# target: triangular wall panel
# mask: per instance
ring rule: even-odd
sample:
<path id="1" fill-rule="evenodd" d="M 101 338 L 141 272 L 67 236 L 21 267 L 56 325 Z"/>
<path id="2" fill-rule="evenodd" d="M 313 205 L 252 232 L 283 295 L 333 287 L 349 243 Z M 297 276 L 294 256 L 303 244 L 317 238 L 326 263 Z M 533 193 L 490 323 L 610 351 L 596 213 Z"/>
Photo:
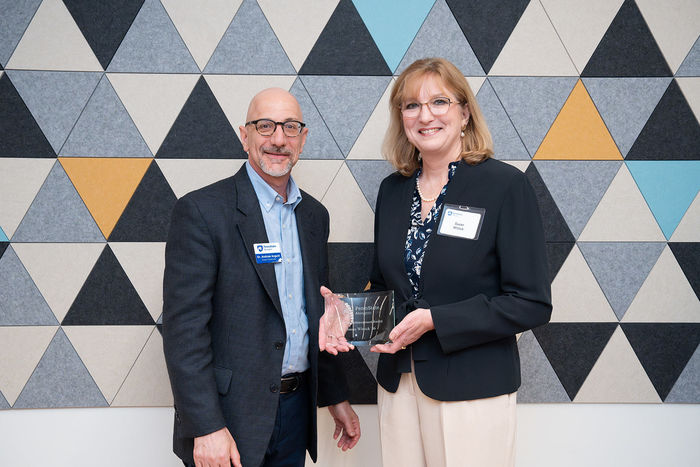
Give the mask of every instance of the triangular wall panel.
<path id="1" fill-rule="evenodd" d="M 41 3 L 41 0 L 27 0 L 25 1 L 10 1 L 3 4 L 3 15 L 0 16 L 0 70 L 6 64 L 25 31 L 30 22 Z"/>
<path id="2" fill-rule="evenodd" d="M 700 323 L 622 323 L 622 328 L 629 341 L 662 400 L 666 397 L 700 343 Z"/>
<path id="3" fill-rule="evenodd" d="M 176 158 L 247 158 L 239 139 L 213 94 L 204 78 L 201 76 L 168 133 L 158 151 L 155 157 Z"/>
<path id="4" fill-rule="evenodd" d="M 0 211 L 0 226 L 3 230 L 7 238 L 11 238 L 56 162 L 54 159 L 4 158 L 0 158 L 0 201 L 2 207 Z"/>
<path id="5" fill-rule="evenodd" d="M 536 194 L 545 234 L 545 240 L 548 242 L 566 242 L 573 243 L 575 239 L 543 180 L 534 164 L 531 164 L 525 172 Z"/>
<path id="6" fill-rule="evenodd" d="M 294 74 L 295 71 L 273 31 L 255 0 L 243 0 L 234 17 L 203 71 L 207 73 L 248 74 Z"/>
<path id="7" fill-rule="evenodd" d="M 136 242 L 121 243 L 111 242 L 110 247 L 154 320 L 163 312 L 163 276 L 165 264 L 165 243 L 159 242 L 136 243 Z"/>
<path id="8" fill-rule="evenodd" d="M 0 259 L 0 326 L 41 325 L 45 326 L 58 324 L 55 317 L 15 252 L 10 245 Z"/>
<path id="9" fill-rule="evenodd" d="M 109 237 L 109 241 L 161 242 L 166 240 L 167 232 L 170 222 L 170 216 L 175 203 L 176 197 L 156 163 L 152 162 L 143 177 Z"/>
<path id="10" fill-rule="evenodd" d="M 555 402 L 569 402 L 570 399 L 532 331 L 526 331 L 521 336 L 517 343 L 520 356 L 522 385 L 518 390 L 518 403 Z"/>
<path id="11" fill-rule="evenodd" d="M 354 5 L 388 66 L 391 71 L 395 70 L 432 7 L 435 0 L 405 0 L 401 2 L 401 8 L 397 8 L 389 2 L 378 2 L 371 0 L 352 0 Z"/>
<path id="12" fill-rule="evenodd" d="M 700 193 L 691 204 L 673 234 L 670 240 L 674 242 L 700 242 Z"/>
<path id="13" fill-rule="evenodd" d="M 347 165 L 352 173 L 370 205 L 374 211 L 380 183 L 386 177 L 395 171 L 394 167 L 386 161 L 354 161 L 348 160 Z"/>
<path id="14" fill-rule="evenodd" d="M 700 300 L 700 243 L 694 242 L 671 242 L 669 246 L 685 275 L 696 295 Z"/>
<path id="15" fill-rule="evenodd" d="M 62 156 L 107 157 L 152 157 L 151 153 L 107 77 L 103 76 L 59 153 Z"/>
<path id="16" fill-rule="evenodd" d="M 65 326 L 82 325 L 153 325 L 154 321 L 109 246 L 106 246 L 89 275 L 62 322 Z"/>
<path id="17" fill-rule="evenodd" d="M 179 73 L 196 73 L 200 71 L 172 22 L 165 9 L 159 0 L 145 0 L 142 6 L 112 59 L 106 71 L 113 72 Z"/>
<path id="18" fill-rule="evenodd" d="M 64 0 L 65 4 L 100 63 L 102 68 L 106 69 L 142 6 L 145 0 L 123 0 L 117 3 L 111 2 L 96 2 L 89 0 Z"/>
<path id="19" fill-rule="evenodd" d="M 330 217 L 330 229 L 329 242 L 373 242 L 373 211 L 347 166 L 344 163 L 325 195 L 321 201 L 329 211 Z"/>
<path id="20" fill-rule="evenodd" d="M 625 0 L 623 4 L 600 42 L 581 75 L 587 77 L 633 77 L 672 76 L 671 71 L 634 0 Z"/>
<path id="21" fill-rule="evenodd" d="M 29 408 L 88 407 L 100 407 L 108 405 L 102 394 L 77 354 L 63 331 L 59 329 L 12 408 Z"/>
<path id="22" fill-rule="evenodd" d="M 675 76 L 700 76 L 700 36 L 695 42 L 695 43 L 679 68 Z"/>
<path id="23" fill-rule="evenodd" d="M 105 239 L 60 163 L 57 161 L 52 169 L 13 236 L 11 241 L 20 242 L 103 242 Z"/>
<path id="24" fill-rule="evenodd" d="M 246 161 L 242 159 L 156 159 L 157 164 L 167 181 L 176 197 L 179 198 L 189 192 L 200 188 L 235 174 Z M 298 162 L 294 169 L 295 174 L 298 166 Z"/>
<path id="25" fill-rule="evenodd" d="M 583 84 L 580 80 L 574 88 L 533 158 L 542 159 L 606 160 L 623 159 L 620 153 Z"/>
<path id="26" fill-rule="evenodd" d="M 305 122 L 310 129 L 303 151 L 300 157 L 304 159 L 343 159 L 344 156 L 337 142 L 334 138 L 301 79 L 297 78 L 289 91 L 298 101 L 302 110 Z"/>
<path id="27" fill-rule="evenodd" d="M 102 71 L 103 69 L 65 5 L 61 0 L 44 0 L 38 8 L 24 34 L 5 67 L 11 69 L 54 70 L 77 71 Z"/>
<path id="28" fill-rule="evenodd" d="M 664 402 L 689 403 L 696 403 L 700 398 L 700 347 L 698 347 L 677 380 L 669 394 Z"/>
<path id="29" fill-rule="evenodd" d="M 502 160 L 529 160 L 530 156 L 515 128 L 489 81 L 487 80 L 481 88 L 477 95 L 477 99 L 488 125 L 493 140 L 495 157 Z"/>
<path id="30" fill-rule="evenodd" d="M 392 82 L 386 89 L 382 97 L 375 107 L 373 112 L 365 124 L 363 129 L 354 144 L 346 159 L 368 159 L 385 160 L 381 153 L 381 147 L 383 140 L 384 134 L 389 125 L 390 115 L 390 96 L 393 85 Z"/>
<path id="31" fill-rule="evenodd" d="M 415 60 L 427 57 L 443 57 L 451 62 L 466 76 L 484 76 L 484 71 L 445 0 L 436 0 L 434 5 L 394 73 L 398 75 Z"/>
<path id="32" fill-rule="evenodd" d="M 391 71 L 357 10 L 351 0 L 340 0 L 340 1 L 303 65 L 298 72 L 303 75 L 351 75 L 372 76 L 391 75 Z"/>
<path id="33" fill-rule="evenodd" d="M 626 160 L 695 160 L 700 159 L 700 125 L 676 81 L 674 80 L 670 84 L 627 155 Z"/>
<path id="34" fill-rule="evenodd" d="M 345 164 L 340 160 L 312 160 L 302 159 L 294 167 L 292 175 L 299 188 L 303 190 L 318 200 L 322 200 L 338 173 Z"/>

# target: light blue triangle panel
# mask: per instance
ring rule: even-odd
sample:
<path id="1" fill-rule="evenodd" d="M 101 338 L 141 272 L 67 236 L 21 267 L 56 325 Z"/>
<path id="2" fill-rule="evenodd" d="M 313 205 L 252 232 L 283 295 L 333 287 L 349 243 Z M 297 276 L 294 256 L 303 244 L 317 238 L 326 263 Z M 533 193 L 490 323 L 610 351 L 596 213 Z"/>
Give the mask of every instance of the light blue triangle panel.
<path id="1" fill-rule="evenodd" d="M 639 188 L 667 239 L 671 236 L 700 189 L 700 161 L 627 161 L 626 163 Z"/>
<path id="2" fill-rule="evenodd" d="M 0 242 L 8 242 L 9 240 L 5 233 L 4 232 L 0 226 Z"/>
<path id="3" fill-rule="evenodd" d="M 401 2 L 401 7 L 397 8 L 395 2 L 370 0 L 352 0 L 356 8 L 392 72 L 396 69 L 407 50 L 431 9 L 436 0 L 405 0 Z"/>

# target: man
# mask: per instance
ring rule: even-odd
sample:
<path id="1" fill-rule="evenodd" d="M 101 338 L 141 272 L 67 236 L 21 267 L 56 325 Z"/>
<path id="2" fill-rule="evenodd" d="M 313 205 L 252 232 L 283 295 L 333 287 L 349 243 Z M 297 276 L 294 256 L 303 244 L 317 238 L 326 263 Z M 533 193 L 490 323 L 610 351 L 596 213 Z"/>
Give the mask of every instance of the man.
<path id="1" fill-rule="evenodd" d="M 247 123 L 239 128 L 244 149 L 249 159 L 236 175 L 183 196 L 174 207 L 166 250 L 163 326 L 164 349 L 175 402 L 174 451 L 189 466 L 304 466 L 306 449 L 316 459 L 316 406 L 328 406 L 337 426 L 334 435 L 343 450 L 352 448 L 360 438 L 359 419 L 347 401 L 347 389 L 337 365 L 327 353 L 318 354 L 318 325 L 323 306 L 319 288 L 327 282 L 327 244 L 329 222 L 327 210 L 317 201 L 299 189 L 289 174 L 302 152 L 307 133 L 298 101 L 284 89 L 271 88 L 258 93 L 248 106 Z"/>

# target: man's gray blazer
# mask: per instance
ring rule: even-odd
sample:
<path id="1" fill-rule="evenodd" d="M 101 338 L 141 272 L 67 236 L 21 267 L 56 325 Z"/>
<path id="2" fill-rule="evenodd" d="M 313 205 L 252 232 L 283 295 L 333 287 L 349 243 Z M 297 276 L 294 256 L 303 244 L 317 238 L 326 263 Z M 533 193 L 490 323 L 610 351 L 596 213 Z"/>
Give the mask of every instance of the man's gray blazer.
<path id="1" fill-rule="evenodd" d="M 164 351 L 175 402 L 174 451 L 183 461 L 192 462 L 193 438 L 228 427 L 237 445 L 244 466 L 261 465 L 275 422 L 286 333 L 278 293 L 273 263 L 257 265 L 252 244 L 268 242 L 259 203 L 244 166 L 236 175 L 188 194 L 178 200 L 173 211 L 165 256 L 163 331 Z M 307 193 L 302 192 L 302 200 L 295 209 L 302 255 L 304 288 L 309 329 L 309 358 L 312 401 L 308 402 L 311 420 L 308 449 L 312 458 L 316 458 L 316 406 L 334 404 L 347 399 L 347 389 L 337 364 L 330 355 L 318 351 L 318 322 L 324 308 L 318 287 L 327 282 L 327 245 L 329 222 L 327 210 Z"/>

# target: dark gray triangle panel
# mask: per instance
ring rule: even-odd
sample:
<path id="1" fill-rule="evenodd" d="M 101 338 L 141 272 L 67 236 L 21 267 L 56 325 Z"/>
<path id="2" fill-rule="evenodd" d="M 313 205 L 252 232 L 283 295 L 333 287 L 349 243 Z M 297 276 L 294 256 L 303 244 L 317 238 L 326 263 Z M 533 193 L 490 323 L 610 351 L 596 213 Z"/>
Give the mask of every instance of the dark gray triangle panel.
<path id="1" fill-rule="evenodd" d="M 59 329 L 16 401 L 12 408 L 47 408 L 70 407 L 106 407 L 108 404 L 95 382 L 63 331 Z"/>

